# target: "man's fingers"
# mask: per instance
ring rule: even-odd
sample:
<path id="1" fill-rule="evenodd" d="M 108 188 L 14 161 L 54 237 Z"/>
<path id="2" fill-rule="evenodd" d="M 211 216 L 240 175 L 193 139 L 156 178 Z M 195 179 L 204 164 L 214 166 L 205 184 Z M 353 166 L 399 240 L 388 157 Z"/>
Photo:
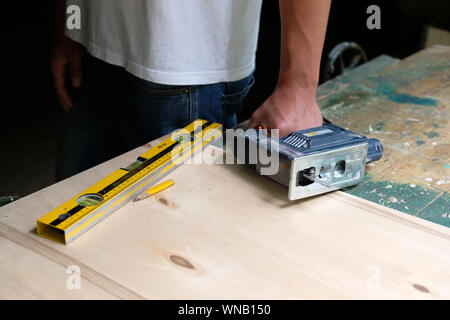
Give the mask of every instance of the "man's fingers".
<path id="1" fill-rule="evenodd" d="M 260 120 L 258 116 L 257 111 L 255 111 L 252 115 L 249 124 L 248 128 L 254 128 L 260 125 L 262 124 L 257 122 L 260 122 Z"/>
<path id="2" fill-rule="evenodd" d="M 62 106 L 66 111 L 73 107 L 73 102 L 66 88 L 65 83 L 65 75 L 66 67 L 64 63 L 60 62 L 52 63 L 52 67 L 54 84 L 58 98 Z"/>
<path id="3" fill-rule="evenodd" d="M 73 106 L 73 101 L 72 101 L 68 92 L 66 88 L 65 87 L 61 87 L 56 89 L 58 98 L 62 106 L 66 111 L 70 110 Z"/>
<path id="4" fill-rule="evenodd" d="M 252 118 L 254 117 L 252 117 L 249 123 L 248 128 L 251 129 L 249 128 L 253 128 L 257 125 L 255 125 L 255 120 Z"/>
<path id="5" fill-rule="evenodd" d="M 82 80 L 82 55 L 80 54 L 74 54 L 72 58 L 70 59 L 69 64 L 69 69 L 71 81 L 73 86 L 77 88 L 80 87 Z"/>

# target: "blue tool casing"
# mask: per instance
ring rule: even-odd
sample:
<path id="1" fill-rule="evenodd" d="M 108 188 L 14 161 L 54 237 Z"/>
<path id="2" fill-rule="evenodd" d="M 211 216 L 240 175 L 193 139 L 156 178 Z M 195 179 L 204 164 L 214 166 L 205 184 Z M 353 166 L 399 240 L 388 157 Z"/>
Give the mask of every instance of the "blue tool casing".
<path id="1" fill-rule="evenodd" d="M 261 135 L 257 129 L 249 129 L 243 134 L 237 136 L 236 143 L 245 142 L 245 163 L 249 164 L 249 159 L 256 159 L 254 166 L 258 172 L 288 187 L 290 200 L 300 199 L 358 184 L 364 179 L 366 163 L 378 160 L 383 156 L 383 147 L 380 141 L 376 139 L 370 139 L 358 134 L 332 124 L 327 123 L 320 127 L 297 131 L 279 140 L 274 139 Z M 279 160 L 278 169 L 274 173 L 267 169 L 274 163 L 265 163 L 260 160 L 261 149 L 272 155 L 276 154 Z"/>

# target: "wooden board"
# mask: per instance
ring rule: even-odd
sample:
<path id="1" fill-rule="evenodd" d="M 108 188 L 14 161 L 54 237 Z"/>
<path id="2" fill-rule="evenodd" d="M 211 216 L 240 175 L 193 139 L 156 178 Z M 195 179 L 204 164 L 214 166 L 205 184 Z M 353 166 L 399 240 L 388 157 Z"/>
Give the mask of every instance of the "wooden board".
<path id="1" fill-rule="evenodd" d="M 82 281 L 82 290 L 71 290 L 67 285 L 69 273 L 67 273 L 68 267 L 74 265 L 74 260 L 65 257 L 60 260 L 45 256 L 43 253 L 47 248 L 41 251 L 43 247 L 33 240 L 25 237 L 20 233 L 0 223 L 0 234 L 8 237 L 0 237 L 0 278 L 0 299 L 114 299 L 117 297 L 100 287 L 95 285 L 89 281 Z"/>
<path id="2" fill-rule="evenodd" d="M 301 201 L 288 202 L 286 189 L 246 167 L 233 165 L 185 165 L 168 176 L 175 181 L 175 185 L 157 196 L 127 205 L 66 247 L 38 237 L 35 232 L 35 220 L 113 170 L 130 162 L 147 149 L 143 147 L 38 192 L 0 209 L 0 253 L 2 266 L 0 298 L 60 298 L 191 299 L 291 299 L 413 298 L 450 298 L 450 229 L 373 203 L 342 192 L 338 192 Z M 65 270 L 71 264 L 81 268 L 81 290 L 63 290 L 68 276 Z M 207 150 L 219 156 L 219 149 L 211 147 Z"/>
<path id="3" fill-rule="evenodd" d="M 450 229 L 446 227 L 448 213 L 448 184 L 436 182 L 448 178 L 448 135 L 447 124 L 449 113 L 449 48 L 440 46 L 423 51 L 403 61 L 383 56 L 372 63 L 323 85 L 319 91 L 319 101 L 326 117 L 340 125 L 381 139 L 386 149 L 384 160 L 369 167 L 367 180 L 356 188 L 289 203 L 285 188 L 243 166 L 219 165 L 185 165 L 167 177 L 175 180 L 175 186 L 152 198 L 128 204 L 68 246 L 61 245 L 38 237 L 35 230 L 36 219 L 115 170 L 128 164 L 157 142 L 144 146 L 40 191 L 0 209 L 0 298 L 55 299 L 67 298 L 76 299 L 102 298 L 107 299 L 293 299 L 376 298 L 395 299 L 450 298 Z M 67 288 L 68 266 L 78 266 L 82 272 L 80 290 Z M 220 150 L 211 146 L 208 151 L 220 158 Z M 438 225 L 413 215 L 443 224 Z"/>
<path id="4" fill-rule="evenodd" d="M 450 46 L 435 46 L 399 61 L 382 56 L 377 63 L 365 65 L 322 85 L 319 91 L 318 100 L 325 117 L 338 125 L 371 137 L 376 137 L 383 143 L 385 150 L 383 159 L 368 166 L 366 181 L 356 187 L 345 190 L 349 193 L 388 207 L 450 227 L 450 138 L 448 129 L 450 113 Z M 381 68 L 369 68 L 370 65 L 387 67 Z"/>

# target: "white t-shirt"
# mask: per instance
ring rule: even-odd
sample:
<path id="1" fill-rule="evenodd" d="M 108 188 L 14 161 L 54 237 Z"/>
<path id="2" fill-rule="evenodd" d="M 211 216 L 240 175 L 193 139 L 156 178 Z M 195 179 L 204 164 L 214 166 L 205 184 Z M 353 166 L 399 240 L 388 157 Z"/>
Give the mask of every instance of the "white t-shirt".
<path id="1" fill-rule="evenodd" d="M 255 57 L 259 27 L 259 22 L 262 0 L 66 0 L 67 5 L 78 5 L 81 10 L 81 30 L 66 30 L 66 35 L 78 42 L 82 43 L 93 56 L 112 64 L 121 66 L 136 76 L 157 83 L 179 85 L 206 84 L 239 80 L 249 75 L 255 69 Z"/>

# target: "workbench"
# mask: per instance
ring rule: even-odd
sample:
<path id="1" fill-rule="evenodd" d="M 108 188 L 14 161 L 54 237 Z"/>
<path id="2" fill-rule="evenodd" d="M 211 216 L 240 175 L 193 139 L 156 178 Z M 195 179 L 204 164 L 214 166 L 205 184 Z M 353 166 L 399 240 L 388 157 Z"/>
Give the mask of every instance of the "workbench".
<path id="1" fill-rule="evenodd" d="M 318 94 L 319 103 L 325 116 L 334 123 L 382 141 L 386 150 L 383 159 L 368 168 L 366 181 L 356 187 L 294 202 L 287 201 L 287 189 L 241 165 L 185 164 L 166 177 L 175 180 L 174 186 L 148 199 L 129 203 L 67 246 L 38 237 L 35 228 L 37 219 L 116 169 L 127 165 L 159 141 L 155 141 L 0 208 L 0 298 L 7 299 L 324 299 L 382 298 L 387 299 L 450 298 L 450 238 L 448 202 L 449 139 L 447 130 L 450 102 L 450 48 L 437 46 L 400 61 L 384 56 L 322 85 Z M 80 288 L 67 285 L 77 267 L 81 272 Z M 204 151 L 211 157 L 221 158 L 221 149 L 211 146 Z"/>
<path id="2" fill-rule="evenodd" d="M 366 64 L 326 83 L 319 88 L 318 100 L 324 116 L 336 124 L 367 136 L 378 138 L 386 148 L 383 160 L 369 164 L 365 182 L 353 188 L 349 188 L 346 192 L 397 210 L 450 227 L 450 139 L 449 135 L 450 101 L 450 48 L 446 46 L 435 46 L 400 61 L 387 56 L 381 56 Z"/>

